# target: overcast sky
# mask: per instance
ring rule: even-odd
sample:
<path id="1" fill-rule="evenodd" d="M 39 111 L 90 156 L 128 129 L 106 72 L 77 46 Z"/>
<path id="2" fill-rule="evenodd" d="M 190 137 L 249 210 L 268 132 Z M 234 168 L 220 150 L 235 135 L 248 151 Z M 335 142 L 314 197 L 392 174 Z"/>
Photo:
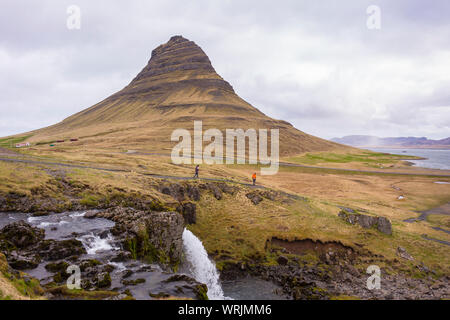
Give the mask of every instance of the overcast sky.
<path id="1" fill-rule="evenodd" d="M 0 137 L 50 125 L 94 104 L 127 85 L 146 64 L 153 49 L 173 36 L 180 34 L 201 46 L 220 75 L 231 84 L 240 96 L 271 117 L 287 120 L 301 130 L 325 138 L 355 134 L 368 134 L 380 136 L 425 136 L 436 139 L 450 137 L 450 0 L 401 0 L 303 1 L 187 0 L 97 1 L 1 0 L 0 14 Z M 81 29 L 69 30 L 66 25 L 68 5 L 77 5 L 81 10 Z M 368 29 L 368 5 L 377 5 L 381 11 L 381 29 Z"/>

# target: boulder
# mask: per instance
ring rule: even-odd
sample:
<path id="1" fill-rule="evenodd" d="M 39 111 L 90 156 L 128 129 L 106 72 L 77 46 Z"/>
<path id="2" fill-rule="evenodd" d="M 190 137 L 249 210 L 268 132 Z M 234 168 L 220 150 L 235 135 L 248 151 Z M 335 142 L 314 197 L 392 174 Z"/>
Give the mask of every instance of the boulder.
<path id="1" fill-rule="evenodd" d="M 20 221 L 9 224 L 0 230 L 0 238 L 1 238 L 9 242 L 18 248 L 25 248 L 35 244 L 44 239 L 45 235 L 45 231 L 41 229 L 34 227 L 27 223 L 23 221 Z"/>
<path id="2" fill-rule="evenodd" d="M 405 248 L 399 246 L 397 249 L 397 255 L 402 258 L 408 260 L 413 261 L 414 259 L 406 250 Z"/>
<path id="3" fill-rule="evenodd" d="M 277 259 L 277 263 L 280 265 L 286 265 L 288 262 L 289 261 L 287 257 L 283 256 L 279 256 Z"/>
<path id="4" fill-rule="evenodd" d="M 221 200 L 223 196 L 221 189 L 214 183 L 207 183 L 206 185 L 208 189 L 212 192 L 214 196 L 217 200 Z"/>
<path id="5" fill-rule="evenodd" d="M 88 210 L 90 211 L 86 211 L 84 215 L 84 218 L 91 219 L 95 218 L 97 213 L 99 212 L 96 210 Z"/>
<path id="6" fill-rule="evenodd" d="M 44 240 L 36 247 L 36 251 L 43 259 L 51 261 L 59 260 L 73 256 L 77 256 L 87 253 L 81 241 L 74 239 L 65 240 L 59 241 L 51 239 L 49 240 Z"/>
<path id="7" fill-rule="evenodd" d="M 377 227 L 380 232 L 390 235 L 392 234 L 392 227 L 391 223 L 387 218 L 383 217 L 378 217 Z"/>
<path id="8" fill-rule="evenodd" d="M 120 251 L 115 257 L 110 260 L 113 262 L 124 262 L 129 260 L 132 259 L 132 256 L 130 252 L 128 251 Z"/>
<path id="9" fill-rule="evenodd" d="M 233 195 L 237 192 L 238 188 L 236 186 L 232 186 L 224 182 L 216 182 L 217 187 L 220 188 L 221 191 L 227 194 Z"/>
<path id="10" fill-rule="evenodd" d="M 371 228 L 376 225 L 377 221 L 377 217 L 368 216 L 366 215 L 358 214 L 357 216 L 356 214 L 358 224 L 364 228 Z"/>
<path id="11" fill-rule="evenodd" d="M 192 298 L 200 300 L 208 300 L 207 292 L 208 290 L 207 286 L 186 275 L 182 274 L 176 274 L 163 281 L 167 284 L 166 288 L 167 292 L 165 293 L 161 292 L 158 294 L 154 294 L 150 293 L 150 296 L 156 298 L 171 296 L 180 296 L 186 298 Z"/>
<path id="12" fill-rule="evenodd" d="M 40 261 L 40 257 L 31 253 L 27 254 L 18 253 L 17 251 L 13 251 L 7 255 L 7 259 L 10 266 L 15 269 L 18 270 L 23 270 L 34 269 L 39 266 Z"/>
<path id="13" fill-rule="evenodd" d="M 106 288 L 111 286 L 111 278 L 109 273 L 107 272 L 102 272 L 97 275 L 97 282 L 96 284 L 98 288 Z"/>
<path id="14" fill-rule="evenodd" d="M 263 199 L 259 194 L 258 192 L 251 192 L 246 194 L 246 197 L 251 200 L 251 201 L 254 205 L 258 205 Z"/>
<path id="15" fill-rule="evenodd" d="M 378 231 L 388 235 L 392 235 L 392 227 L 391 223 L 387 218 L 383 217 L 371 216 L 358 213 L 350 213 L 346 210 L 341 210 L 338 215 L 340 217 L 347 222 L 351 224 L 358 224 L 362 227 L 368 229 L 373 227 L 377 227 Z"/>
<path id="16" fill-rule="evenodd" d="M 69 266 L 69 264 L 68 263 L 64 261 L 59 261 L 61 262 L 54 263 L 50 263 L 45 266 L 45 269 L 50 272 L 54 273 L 59 272 L 66 272 L 66 271 Z"/>

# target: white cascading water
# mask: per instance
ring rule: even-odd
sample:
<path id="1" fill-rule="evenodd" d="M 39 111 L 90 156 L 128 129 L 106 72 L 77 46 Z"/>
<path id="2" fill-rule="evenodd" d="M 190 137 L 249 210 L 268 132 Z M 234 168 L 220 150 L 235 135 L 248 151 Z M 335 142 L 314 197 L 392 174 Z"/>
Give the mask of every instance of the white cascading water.
<path id="1" fill-rule="evenodd" d="M 106 238 L 102 238 L 98 235 L 93 234 L 95 233 L 91 233 L 86 235 L 80 236 L 77 240 L 81 241 L 87 252 L 87 254 L 92 255 L 97 253 L 101 251 L 117 250 L 119 249 L 118 247 L 114 247 L 110 244 L 113 242 L 112 234 L 108 234 Z"/>
<path id="2" fill-rule="evenodd" d="M 213 261 L 210 260 L 206 251 L 202 243 L 193 233 L 186 229 L 185 229 L 182 236 L 184 250 L 186 258 L 190 265 L 190 270 L 195 279 L 200 282 L 206 284 L 208 290 L 207 295 L 210 300 L 222 300 L 227 299 L 224 295 L 219 279 L 219 274 Z"/>

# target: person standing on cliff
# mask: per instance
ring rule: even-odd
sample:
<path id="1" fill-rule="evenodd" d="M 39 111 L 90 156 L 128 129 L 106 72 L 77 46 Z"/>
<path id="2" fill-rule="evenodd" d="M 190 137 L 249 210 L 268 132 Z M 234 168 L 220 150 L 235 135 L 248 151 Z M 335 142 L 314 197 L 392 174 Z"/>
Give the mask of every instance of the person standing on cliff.
<path id="1" fill-rule="evenodd" d="M 193 178 L 199 178 L 199 174 L 198 176 L 199 172 L 199 166 L 198 164 L 195 168 L 195 173 Z"/>
<path id="2" fill-rule="evenodd" d="M 253 173 L 252 177 L 253 183 L 254 187 L 255 186 L 256 180 L 256 173 L 257 172 Z"/>

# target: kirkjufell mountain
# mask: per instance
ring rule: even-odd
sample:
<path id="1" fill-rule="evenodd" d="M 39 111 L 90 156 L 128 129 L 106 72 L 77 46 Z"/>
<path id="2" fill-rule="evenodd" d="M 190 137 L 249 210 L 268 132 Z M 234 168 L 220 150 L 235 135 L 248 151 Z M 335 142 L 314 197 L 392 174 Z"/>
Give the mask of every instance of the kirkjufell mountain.
<path id="1" fill-rule="evenodd" d="M 280 156 L 297 154 L 308 151 L 323 151 L 346 148 L 336 143 L 315 137 L 298 130 L 286 121 L 272 119 L 239 97 L 230 84 L 217 74 L 205 52 L 197 44 L 181 36 L 173 36 L 168 42 L 157 47 L 152 52 L 150 61 L 142 70 L 126 87 L 102 101 L 52 126 L 31 132 L 30 142 L 39 143 L 61 139 L 78 138 L 80 144 L 88 144 L 92 146 L 132 148 L 142 150 L 169 151 L 175 143 L 170 141 L 171 132 L 178 127 L 192 130 L 194 120 L 202 120 L 204 130 L 211 128 L 225 129 L 276 128 L 280 129 Z"/>

